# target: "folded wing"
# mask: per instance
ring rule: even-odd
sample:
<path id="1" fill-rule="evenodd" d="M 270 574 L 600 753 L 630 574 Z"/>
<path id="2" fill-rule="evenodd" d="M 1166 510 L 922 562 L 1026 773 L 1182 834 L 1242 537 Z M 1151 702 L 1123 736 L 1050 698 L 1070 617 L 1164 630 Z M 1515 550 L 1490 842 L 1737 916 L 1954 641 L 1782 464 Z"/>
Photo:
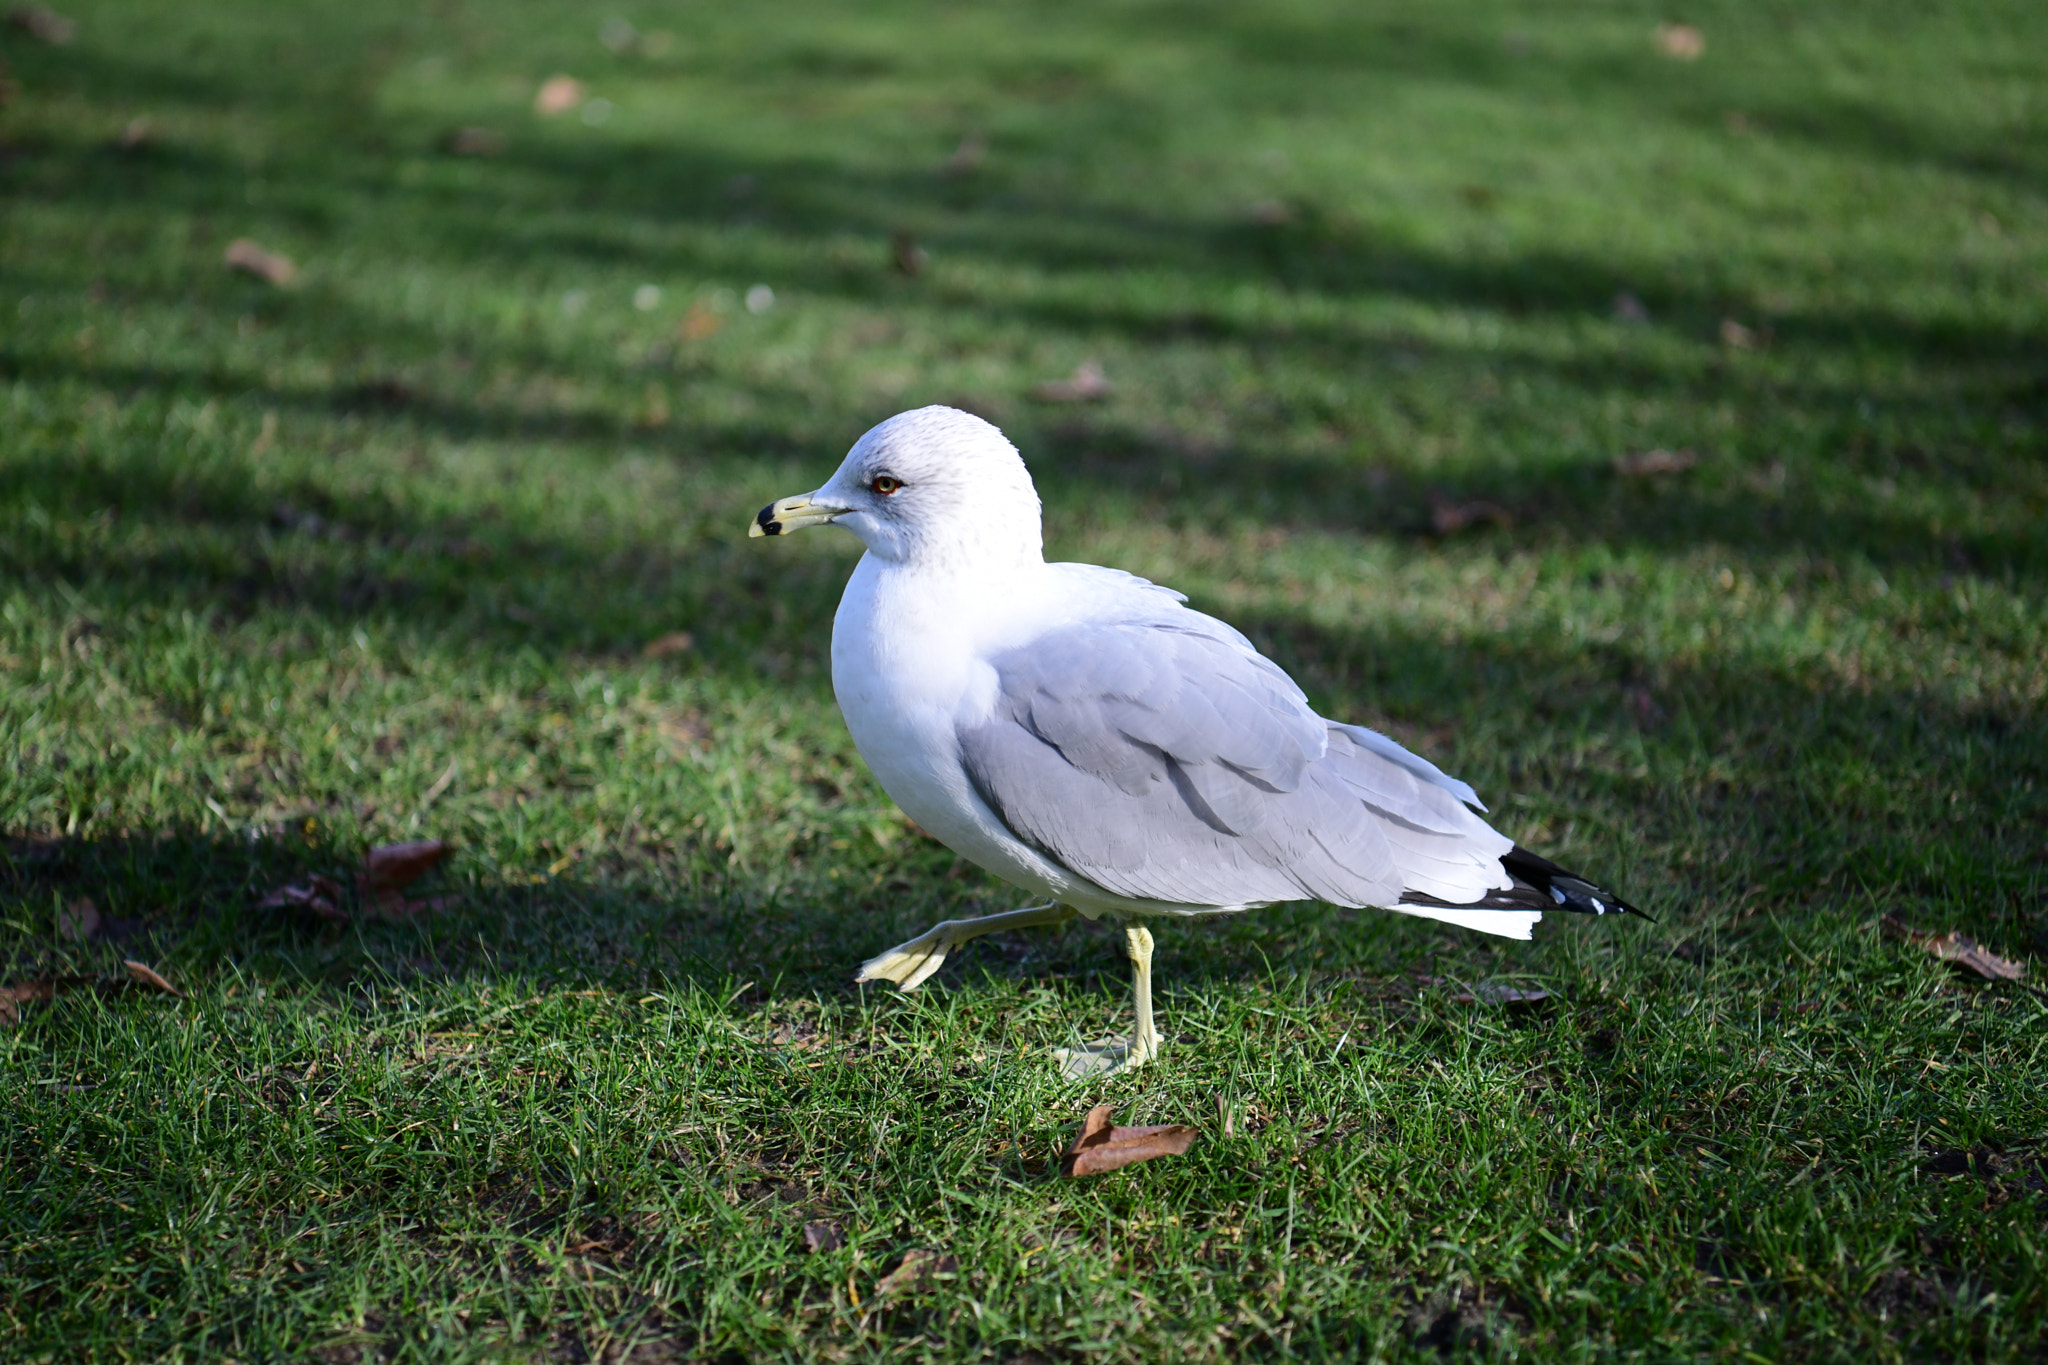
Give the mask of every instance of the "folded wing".
<path id="1" fill-rule="evenodd" d="M 1238 907 L 1309 898 L 1347 906 L 1385 906 L 1524 937 L 1535 916 L 1527 911 L 1456 910 L 1512 883 L 1499 860 L 1513 845 L 1465 806 L 1471 790 L 1376 733 L 1317 717 L 1291 679 L 1230 628 L 1192 611 L 1178 610 L 1157 619 L 1066 626 L 993 660 L 1000 688 L 993 715 L 958 732 L 963 762 L 974 789 L 1017 838 L 1073 872 L 1119 896 L 1191 906 Z"/>

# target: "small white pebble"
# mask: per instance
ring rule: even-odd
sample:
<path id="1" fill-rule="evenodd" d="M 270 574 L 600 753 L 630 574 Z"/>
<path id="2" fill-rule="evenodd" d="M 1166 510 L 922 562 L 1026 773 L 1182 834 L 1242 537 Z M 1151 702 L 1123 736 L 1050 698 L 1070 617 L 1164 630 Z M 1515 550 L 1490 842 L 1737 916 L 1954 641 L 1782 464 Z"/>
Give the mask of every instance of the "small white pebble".
<path id="1" fill-rule="evenodd" d="M 633 306 L 638 310 L 644 312 L 652 311 L 660 305 L 663 290 L 657 285 L 650 283 L 639 286 L 635 291 L 633 297 Z"/>
<path id="2" fill-rule="evenodd" d="M 757 315 L 764 314 L 775 305 L 775 294 L 772 288 L 765 284 L 756 284 L 748 289 L 745 296 L 745 306 L 750 313 Z"/>

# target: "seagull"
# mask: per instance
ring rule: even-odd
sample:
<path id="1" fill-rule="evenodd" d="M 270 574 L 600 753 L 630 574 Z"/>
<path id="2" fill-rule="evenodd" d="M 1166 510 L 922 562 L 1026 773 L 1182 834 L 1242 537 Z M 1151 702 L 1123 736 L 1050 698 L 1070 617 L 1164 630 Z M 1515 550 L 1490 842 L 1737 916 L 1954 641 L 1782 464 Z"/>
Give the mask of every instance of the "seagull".
<path id="1" fill-rule="evenodd" d="M 916 823 L 960 855 L 1041 901 L 1024 909 L 943 923 L 863 964 L 856 978 L 916 989 L 962 944 L 990 932 L 1106 917 L 1123 925 L 1134 977 L 1134 1031 L 1058 1054 L 1069 1077 L 1111 1073 L 1146 1065 L 1161 1046 L 1151 1007 L 1152 919 L 1241 912 L 1299 899 L 1388 910 L 1524 940 L 1546 910 L 1642 916 L 1623 899 L 1492 829 L 1474 789 L 1376 731 L 1319 716 L 1296 683 L 1234 627 L 1187 606 L 1185 595 L 1113 568 L 1043 559 L 1040 501 L 1021 455 L 996 426 L 964 411 L 932 405 L 893 416 L 862 435 L 824 486 L 763 507 L 748 534 L 772 537 L 827 523 L 849 530 L 866 545 L 836 612 L 831 641 L 832 686 L 853 741 L 887 793 Z"/>

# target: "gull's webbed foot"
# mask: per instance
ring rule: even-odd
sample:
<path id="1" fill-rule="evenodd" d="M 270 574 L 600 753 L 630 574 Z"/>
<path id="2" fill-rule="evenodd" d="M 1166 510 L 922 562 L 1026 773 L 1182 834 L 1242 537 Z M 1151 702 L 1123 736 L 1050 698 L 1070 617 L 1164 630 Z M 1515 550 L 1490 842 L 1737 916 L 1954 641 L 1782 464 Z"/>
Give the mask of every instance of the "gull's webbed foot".
<path id="1" fill-rule="evenodd" d="M 1128 1037 L 1115 1036 L 1076 1048 L 1056 1049 L 1054 1055 L 1066 1080 L 1077 1080 L 1121 1074 L 1145 1065 L 1157 1056 L 1158 1042 L 1151 1002 L 1151 964 L 1154 948 L 1153 936 L 1142 925 L 1126 925 L 1127 946 L 1134 974 L 1134 1033 Z"/>
<path id="2" fill-rule="evenodd" d="M 893 982 L 903 991 L 914 990 L 942 967 L 949 952 L 972 936 L 956 936 L 956 932 L 966 921 L 945 921 L 907 942 L 865 961 L 856 976 L 858 984 L 882 979 Z"/>
<path id="3" fill-rule="evenodd" d="M 1123 1036 L 1111 1036 L 1079 1047 L 1054 1049 L 1053 1056 L 1060 1067 L 1063 1079 L 1071 1081 L 1120 1075 L 1144 1066 L 1156 1056 L 1156 1048 Z"/>
<path id="4" fill-rule="evenodd" d="M 945 921 L 911 940 L 864 962 L 856 976 L 856 981 L 892 980 L 903 991 L 914 990 L 942 967 L 948 952 L 979 936 L 1008 929 L 1057 924 L 1070 920 L 1076 912 L 1068 907 L 1054 903 L 973 919 Z"/>

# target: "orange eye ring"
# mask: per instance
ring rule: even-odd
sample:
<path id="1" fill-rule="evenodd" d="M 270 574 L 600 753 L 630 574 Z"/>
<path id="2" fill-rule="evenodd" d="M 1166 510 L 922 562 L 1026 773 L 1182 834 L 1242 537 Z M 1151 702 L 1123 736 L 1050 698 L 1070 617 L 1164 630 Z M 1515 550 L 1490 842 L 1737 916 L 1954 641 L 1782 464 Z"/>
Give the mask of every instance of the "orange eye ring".
<path id="1" fill-rule="evenodd" d="M 886 496 L 894 493 L 902 487 L 902 481 L 891 475 L 883 474 L 875 477 L 871 482 L 870 487 L 875 493 Z"/>

